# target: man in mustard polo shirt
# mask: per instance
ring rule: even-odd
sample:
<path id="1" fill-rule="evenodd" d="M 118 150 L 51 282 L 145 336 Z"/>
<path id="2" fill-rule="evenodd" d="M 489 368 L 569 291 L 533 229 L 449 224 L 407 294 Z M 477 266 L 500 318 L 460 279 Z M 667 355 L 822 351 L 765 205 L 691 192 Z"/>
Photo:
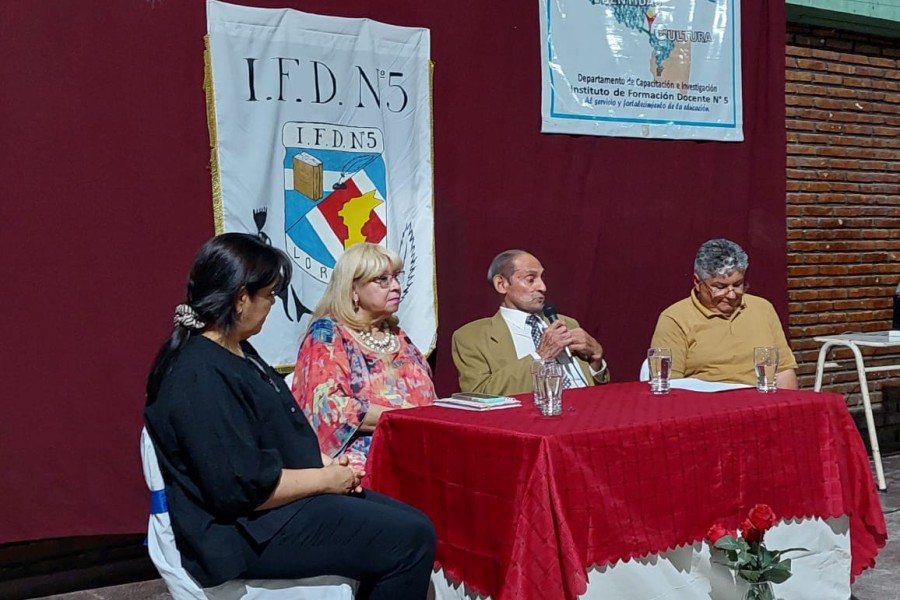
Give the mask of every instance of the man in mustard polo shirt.
<path id="1" fill-rule="evenodd" d="M 797 389 L 798 385 L 796 374 L 797 363 L 788 345 L 777 314 L 771 304 L 765 299 L 745 293 L 748 288 L 745 277 L 749 262 L 747 255 L 739 245 L 727 239 L 713 239 L 702 244 L 697 253 L 694 264 L 693 289 L 689 297 L 670 306 L 660 315 L 651 343 L 652 347 L 670 348 L 672 352 L 671 378 L 689 377 L 714 382 L 731 382 L 755 385 L 753 347 L 772 346 L 779 349 L 779 361 L 775 384 L 779 388 Z"/>

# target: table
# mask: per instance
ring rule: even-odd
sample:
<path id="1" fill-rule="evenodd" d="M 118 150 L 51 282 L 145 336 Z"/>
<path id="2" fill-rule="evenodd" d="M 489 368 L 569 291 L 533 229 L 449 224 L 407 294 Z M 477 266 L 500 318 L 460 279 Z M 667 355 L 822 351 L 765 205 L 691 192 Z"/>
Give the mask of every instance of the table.
<path id="1" fill-rule="evenodd" d="M 479 413 L 432 407 L 386 412 L 379 424 L 369 458 L 370 486 L 419 507 L 433 519 L 438 533 L 437 560 L 449 576 L 494 599 L 571 599 L 586 592 L 588 567 L 646 556 L 702 539 L 713 522 L 736 528 L 754 503 L 767 503 L 783 518 L 848 516 L 852 554 L 851 579 L 870 566 L 886 539 L 886 528 L 863 444 L 840 395 L 784 390 L 764 395 L 753 389 L 707 394 L 677 389 L 667 396 L 652 396 L 645 383 L 624 383 L 565 391 L 562 417 L 541 417 L 533 406 Z"/>
<path id="2" fill-rule="evenodd" d="M 848 348 L 853 353 L 863 402 L 867 427 L 873 460 L 875 466 L 877 483 L 880 490 L 886 490 L 886 484 L 871 404 L 866 373 L 887 371 L 900 369 L 900 363 L 870 367 L 865 367 L 864 358 L 859 347 L 872 347 L 877 348 L 896 347 L 900 348 L 900 335 L 892 336 L 888 331 L 868 333 L 849 333 L 837 335 L 814 337 L 815 341 L 822 344 L 818 356 L 814 391 L 821 391 L 823 375 L 826 368 L 837 367 L 837 363 L 825 361 L 828 350 L 835 346 Z"/>

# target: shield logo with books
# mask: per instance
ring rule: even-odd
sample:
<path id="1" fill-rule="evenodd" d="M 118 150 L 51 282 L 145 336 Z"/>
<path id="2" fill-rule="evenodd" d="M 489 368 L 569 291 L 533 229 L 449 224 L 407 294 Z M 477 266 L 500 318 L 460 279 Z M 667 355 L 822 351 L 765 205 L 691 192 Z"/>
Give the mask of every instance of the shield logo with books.
<path id="1" fill-rule="evenodd" d="M 284 154 L 285 232 L 287 251 L 302 270 L 320 282 L 327 282 L 337 260 L 346 249 L 359 242 L 382 243 L 387 235 L 386 208 L 387 196 L 382 132 L 374 128 L 351 127 L 328 124 L 291 122 L 285 124 L 283 132 Z"/>

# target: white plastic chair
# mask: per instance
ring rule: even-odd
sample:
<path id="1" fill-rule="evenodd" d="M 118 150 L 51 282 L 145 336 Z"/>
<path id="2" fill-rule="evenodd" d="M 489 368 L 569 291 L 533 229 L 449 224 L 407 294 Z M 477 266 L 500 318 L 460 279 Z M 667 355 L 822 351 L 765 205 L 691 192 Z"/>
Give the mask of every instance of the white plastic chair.
<path id="1" fill-rule="evenodd" d="M 141 435 L 141 449 L 144 477 L 151 494 L 151 513 L 149 518 L 147 543 L 151 559 L 159 572 L 174 600 L 353 600 L 357 585 L 357 581 L 335 576 L 326 576 L 293 580 L 234 580 L 212 588 L 201 588 L 182 566 L 180 555 L 177 549 L 165 498 L 165 487 L 152 441 L 144 428 Z"/>
<path id="2" fill-rule="evenodd" d="M 650 380 L 649 360 L 645 358 L 640 368 L 639 381 L 645 382 Z"/>

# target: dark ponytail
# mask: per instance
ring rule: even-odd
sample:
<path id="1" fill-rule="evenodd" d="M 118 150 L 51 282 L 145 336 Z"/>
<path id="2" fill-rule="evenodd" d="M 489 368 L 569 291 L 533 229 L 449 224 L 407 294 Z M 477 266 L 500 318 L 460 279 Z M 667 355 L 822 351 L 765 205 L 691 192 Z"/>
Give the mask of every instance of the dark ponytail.
<path id="1" fill-rule="evenodd" d="M 290 259 L 281 251 L 266 244 L 256 236 L 238 233 L 226 233 L 217 236 L 205 243 L 196 256 L 188 281 L 186 303 L 204 326 L 200 328 L 192 328 L 176 322 L 170 337 L 159 350 L 148 378 L 146 392 L 148 405 L 155 401 L 163 380 L 178 353 L 191 336 L 209 330 L 217 331 L 227 336 L 237 324 L 235 304 L 238 294 L 244 289 L 251 297 L 259 290 L 275 283 L 275 293 L 279 294 L 289 285 L 292 273 Z"/>

